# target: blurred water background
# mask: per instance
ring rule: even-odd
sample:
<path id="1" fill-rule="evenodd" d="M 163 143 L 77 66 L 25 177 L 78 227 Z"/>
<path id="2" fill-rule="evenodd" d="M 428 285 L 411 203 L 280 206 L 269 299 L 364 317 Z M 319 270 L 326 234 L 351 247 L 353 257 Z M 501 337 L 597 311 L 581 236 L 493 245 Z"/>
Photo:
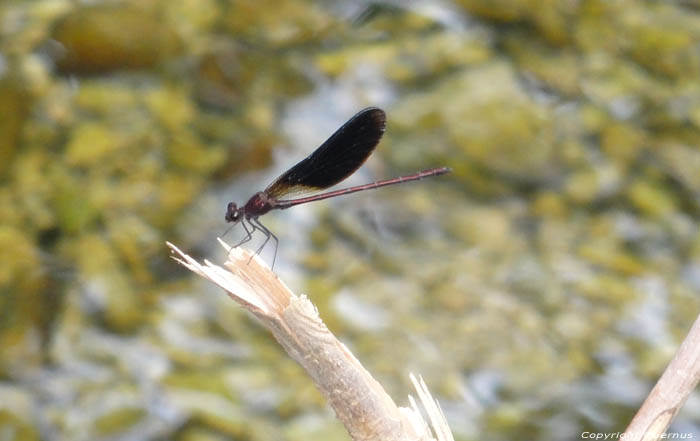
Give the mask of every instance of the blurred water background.
<path id="1" fill-rule="evenodd" d="M 349 440 L 308 378 L 259 325 L 217 289 L 191 275 L 170 260 L 164 242 L 168 239 L 195 256 L 220 262 L 225 256 L 214 240 L 227 229 L 223 218 L 227 201 L 242 202 L 311 151 L 359 109 L 372 104 L 388 111 L 388 130 L 375 155 L 348 183 L 359 184 L 445 164 L 455 169 L 452 175 L 293 208 L 263 218 L 281 240 L 276 269 L 297 293 L 308 293 L 329 325 L 401 405 L 411 390 L 408 372 L 421 373 L 441 403 L 458 440 L 580 440 L 582 432 L 622 431 L 673 353 L 700 310 L 700 5 L 697 1 L 447 0 L 363 2 L 280 0 L 199 0 L 97 1 L 40 0 L 0 2 L 0 440 Z M 673 433 L 700 435 L 700 398 L 694 393 L 672 426 Z M 243 234 L 236 228 L 226 236 L 232 243 Z"/>

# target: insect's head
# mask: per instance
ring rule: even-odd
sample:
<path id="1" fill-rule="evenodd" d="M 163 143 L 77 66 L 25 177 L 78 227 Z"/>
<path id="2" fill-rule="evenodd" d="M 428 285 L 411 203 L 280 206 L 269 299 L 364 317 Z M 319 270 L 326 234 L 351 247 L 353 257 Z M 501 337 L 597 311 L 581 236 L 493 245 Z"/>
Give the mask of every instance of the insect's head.
<path id="1" fill-rule="evenodd" d="M 226 222 L 238 223 L 242 219 L 243 215 L 243 207 L 239 208 L 234 202 L 230 202 L 227 207 L 227 211 L 225 217 Z"/>

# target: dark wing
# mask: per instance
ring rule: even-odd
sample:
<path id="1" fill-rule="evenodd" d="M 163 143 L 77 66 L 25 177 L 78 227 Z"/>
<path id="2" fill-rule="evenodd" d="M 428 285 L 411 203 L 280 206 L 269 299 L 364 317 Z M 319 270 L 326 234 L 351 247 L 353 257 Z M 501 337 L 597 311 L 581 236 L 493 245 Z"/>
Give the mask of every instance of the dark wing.
<path id="1" fill-rule="evenodd" d="M 279 199 L 285 196 L 309 193 L 330 187 L 344 180 L 360 167 L 367 159 L 373 151 L 385 131 L 386 119 L 385 112 L 378 108 L 370 107 L 359 112 L 338 129 L 335 133 L 311 154 L 280 176 L 265 189 L 266 193 L 275 199 Z"/>

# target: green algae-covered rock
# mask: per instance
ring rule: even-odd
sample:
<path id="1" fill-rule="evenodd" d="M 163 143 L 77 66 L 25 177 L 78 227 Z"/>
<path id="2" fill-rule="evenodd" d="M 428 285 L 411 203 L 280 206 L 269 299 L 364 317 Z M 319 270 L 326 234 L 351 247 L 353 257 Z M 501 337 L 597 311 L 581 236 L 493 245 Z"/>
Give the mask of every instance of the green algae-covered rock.
<path id="1" fill-rule="evenodd" d="M 41 363 L 43 355 L 41 351 L 41 332 L 52 321 L 44 308 L 58 293 L 46 290 L 50 288 L 46 275 L 41 269 L 41 261 L 39 251 L 31 239 L 20 228 L 0 223 L 0 259 L 3 263 L 0 267 L 0 311 L 3 311 L 4 318 L 0 322 L 0 344 L 4 348 L 0 353 L 0 374 L 7 375 L 14 371 L 36 367 Z"/>
<path id="2" fill-rule="evenodd" d="M 4 115 L 0 118 L 0 176 L 4 175 L 7 171 L 19 146 L 20 136 L 22 132 L 22 128 L 31 108 L 32 100 L 28 91 L 19 78 L 15 78 L 9 75 L 0 79 L 0 115 Z"/>
<path id="3" fill-rule="evenodd" d="M 337 26 L 343 26 L 334 17 L 320 5 L 299 0 L 242 0 L 232 4 L 224 18 L 224 24 L 229 32 L 238 38 L 273 47 L 283 47 L 293 45 L 306 44 L 316 41 L 334 31 L 338 31 Z"/>
<path id="4" fill-rule="evenodd" d="M 556 164 L 553 160 L 555 151 L 552 122 L 548 109 L 535 103 L 524 93 L 517 83 L 513 71 L 504 63 L 492 63 L 481 67 L 459 72 L 440 82 L 436 89 L 429 94 L 424 93 L 405 100 L 397 111 L 393 113 L 392 119 L 402 131 L 415 126 L 417 122 L 432 120 L 432 125 L 438 124 L 447 141 L 454 145 L 465 163 L 482 167 L 493 173 L 523 180 L 540 180 L 553 177 L 557 170 Z"/>
<path id="5" fill-rule="evenodd" d="M 63 45 L 64 52 L 57 62 L 62 72 L 95 74 L 125 69 L 149 68 L 179 53 L 182 47 L 178 34 L 157 12 L 136 6 L 117 4 L 105 4 L 107 5 L 83 6 L 72 11 L 59 22 L 53 31 L 52 38 Z"/>

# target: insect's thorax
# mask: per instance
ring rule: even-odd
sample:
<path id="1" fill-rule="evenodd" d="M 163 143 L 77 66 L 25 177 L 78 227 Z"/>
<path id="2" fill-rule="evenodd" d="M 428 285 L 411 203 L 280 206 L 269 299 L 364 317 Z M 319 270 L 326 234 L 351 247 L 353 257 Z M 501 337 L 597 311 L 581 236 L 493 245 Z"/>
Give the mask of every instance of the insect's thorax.
<path id="1" fill-rule="evenodd" d="M 274 200 L 268 197 L 266 193 L 262 192 L 258 192 L 248 200 L 244 207 L 244 211 L 247 218 L 254 218 L 262 215 L 268 212 L 274 208 Z"/>

